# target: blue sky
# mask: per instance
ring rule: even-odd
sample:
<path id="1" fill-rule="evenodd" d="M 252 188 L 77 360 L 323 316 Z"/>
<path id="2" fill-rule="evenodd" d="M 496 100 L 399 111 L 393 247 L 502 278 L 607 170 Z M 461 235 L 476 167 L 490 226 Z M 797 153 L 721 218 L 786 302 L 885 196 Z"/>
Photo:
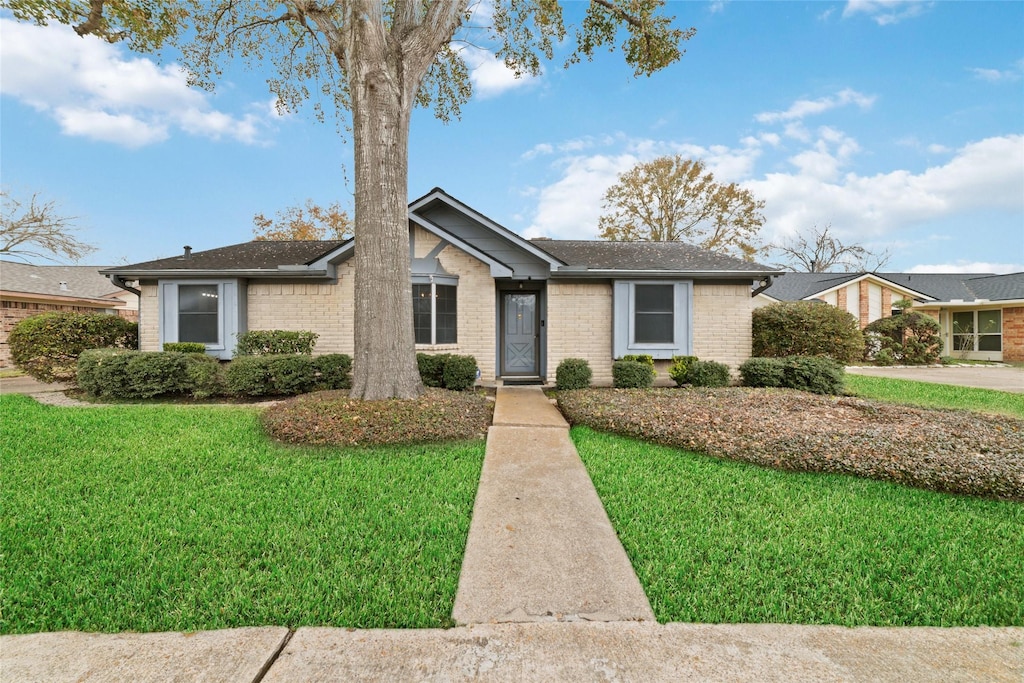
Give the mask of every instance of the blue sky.
<path id="1" fill-rule="evenodd" d="M 421 109 L 413 118 L 410 154 L 410 200 L 437 186 L 526 237 L 594 238 L 602 192 L 632 165 L 668 153 L 704 159 L 720 180 L 740 183 L 766 202 L 762 240 L 768 244 L 829 223 L 841 239 L 892 253 L 886 270 L 1014 272 L 1024 267 L 1024 2 L 937 2 L 854 0 L 847 2 L 669 2 L 678 26 L 698 29 L 682 60 L 650 78 L 634 79 L 619 54 L 604 54 L 564 71 L 557 57 L 539 78 L 516 80 L 483 49 L 470 54 L 476 93 L 459 120 L 446 126 Z M 307 200 L 352 206 L 351 147 L 333 121 L 317 123 L 310 107 L 288 117 L 277 116 L 262 73 L 229 67 L 214 94 L 188 89 L 170 53 L 162 63 L 91 38 L 80 39 L 63 26 L 34 27 L 0 17 L 0 170 L 4 186 L 22 199 L 36 191 L 78 219 L 82 238 L 100 248 L 87 261 L 98 264 L 130 263 L 177 254 L 186 243 L 198 251 L 251 239 L 254 213 L 270 214 Z M 578 14 L 582 4 L 567 3 L 569 15 Z"/>

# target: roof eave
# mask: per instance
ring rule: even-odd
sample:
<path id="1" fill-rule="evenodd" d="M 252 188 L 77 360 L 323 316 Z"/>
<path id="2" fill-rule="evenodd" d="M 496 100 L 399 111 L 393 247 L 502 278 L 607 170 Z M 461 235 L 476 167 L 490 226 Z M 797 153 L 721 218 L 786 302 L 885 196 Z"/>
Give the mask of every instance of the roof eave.
<path id="1" fill-rule="evenodd" d="M 327 269 L 313 269 L 303 266 L 298 266 L 291 268 L 263 269 L 192 269 L 122 270 L 114 269 L 98 271 L 104 275 L 117 275 L 123 278 L 134 279 L 148 279 L 185 278 L 189 279 L 208 278 L 295 279 L 330 279 L 331 276 Z"/>
<path id="2" fill-rule="evenodd" d="M 756 280 L 771 275 L 777 275 L 783 271 L 685 270 L 643 269 L 582 269 L 562 268 L 552 272 L 552 278 L 663 278 L 686 279 L 695 278 L 706 279 L 710 278 L 745 279 Z"/>
<path id="3" fill-rule="evenodd" d="M 989 306 L 1024 306 L 1024 298 L 1017 298 L 1015 299 L 989 299 L 975 300 L 953 301 L 931 301 L 915 304 L 912 308 L 975 308 Z"/>

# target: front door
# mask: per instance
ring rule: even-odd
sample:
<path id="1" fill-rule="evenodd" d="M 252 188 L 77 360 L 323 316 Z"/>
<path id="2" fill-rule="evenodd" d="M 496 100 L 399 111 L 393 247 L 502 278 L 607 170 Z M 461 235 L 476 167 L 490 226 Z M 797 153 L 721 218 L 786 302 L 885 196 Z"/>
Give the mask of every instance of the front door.
<path id="1" fill-rule="evenodd" d="M 537 292 L 511 292 L 502 294 L 502 376 L 539 376 L 539 342 Z"/>

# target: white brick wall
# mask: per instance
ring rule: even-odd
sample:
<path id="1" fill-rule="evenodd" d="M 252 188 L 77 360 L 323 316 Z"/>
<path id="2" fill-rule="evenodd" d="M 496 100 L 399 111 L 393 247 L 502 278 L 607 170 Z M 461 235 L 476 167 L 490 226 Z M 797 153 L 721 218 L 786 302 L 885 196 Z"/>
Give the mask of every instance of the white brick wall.
<path id="1" fill-rule="evenodd" d="M 612 381 L 612 286 L 606 283 L 566 284 L 549 282 L 547 310 L 548 380 L 553 382 L 558 364 L 565 358 L 582 358 L 588 361 L 593 374 L 592 381 L 595 385 L 610 385 Z"/>
<path id="2" fill-rule="evenodd" d="M 159 328 L 158 287 L 156 283 L 140 284 L 141 293 L 139 304 L 139 321 L 140 351 L 160 351 Z"/>
<path id="3" fill-rule="evenodd" d="M 750 357 L 752 345 L 752 302 L 749 285 L 743 284 L 736 285 L 706 284 L 695 282 L 693 308 L 693 340 L 694 354 L 703 360 L 712 360 L 728 364 L 734 375 L 738 373 L 738 366 Z"/>

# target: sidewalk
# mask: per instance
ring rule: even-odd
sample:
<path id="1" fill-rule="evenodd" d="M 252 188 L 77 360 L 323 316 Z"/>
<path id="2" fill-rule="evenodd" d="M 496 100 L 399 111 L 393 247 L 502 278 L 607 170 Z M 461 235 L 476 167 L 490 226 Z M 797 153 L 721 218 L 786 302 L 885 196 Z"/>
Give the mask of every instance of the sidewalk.
<path id="1" fill-rule="evenodd" d="M 501 388 L 499 392 L 453 615 L 460 628 L 415 630 L 263 627 L 189 633 L 108 634 L 48 633 L 0 637 L 0 682 L 239 681 L 243 683 L 310 681 L 632 681 L 653 683 L 683 681 L 1024 681 L 1024 628 L 844 628 L 835 626 L 656 624 L 647 600 L 570 441 L 564 420 L 537 388 Z"/>

